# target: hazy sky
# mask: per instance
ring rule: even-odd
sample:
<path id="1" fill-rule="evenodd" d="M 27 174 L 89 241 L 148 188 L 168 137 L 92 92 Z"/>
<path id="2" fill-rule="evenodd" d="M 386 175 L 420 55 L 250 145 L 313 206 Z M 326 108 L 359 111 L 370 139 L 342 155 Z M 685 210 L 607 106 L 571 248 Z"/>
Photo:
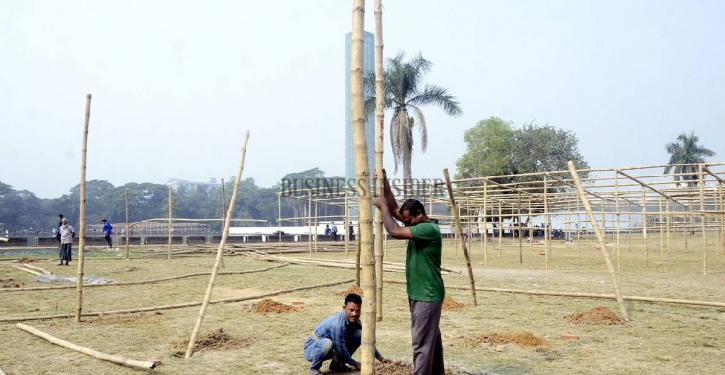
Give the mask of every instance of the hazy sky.
<path id="1" fill-rule="evenodd" d="M 93 94 L 88 151 L 87 179 L 104 179 L 118 186 L 130 182 L 164 183 L 170 177 L 198 180 L 235 175 L 244 130 L 251 131 L 243 177 L 253 177 L 261 187 L 274 185 L 284 174 L 319 167 L 329 175 L 344 175 L 344 70 L 345 34 L 351 30 L 351 0 L 307 1 L 4 1 L 0 9 L 0 181 L 49 199 L 61 196 L 78 183 L 85 94 Z M 465 152 L 463 132 L 485 118 L 497 116 L 520 125 L 531 120 L 576 132 L 584 158 L 595 168 L 661 164 L 669 160 L 663 146 L 681 133 L 694 131 L 704 145 L 718 153 L 711 161 L 725 161 L 725 3 L 720 1 L 467 1 L 400 0 L 384 2 L 384 41 L 386 58 L 403 49 L 409 54 L 420 52 L 435 65 L 425 81 L 447 87 L 459 100 L 465 114 L 453 119 L 434 107 L 424 109 L 429 129 L 428 153 L 413 152 L 413 177 L 440 178 L 444 167 L 454 172 L 456 160 Z M 374 32 L 373 0 L 367 0 L 366 29 Z M 388 156 L 385 166 L 392 171 L 392 161 Z M 391 155 L 386 133 L 386 154 Z"/>

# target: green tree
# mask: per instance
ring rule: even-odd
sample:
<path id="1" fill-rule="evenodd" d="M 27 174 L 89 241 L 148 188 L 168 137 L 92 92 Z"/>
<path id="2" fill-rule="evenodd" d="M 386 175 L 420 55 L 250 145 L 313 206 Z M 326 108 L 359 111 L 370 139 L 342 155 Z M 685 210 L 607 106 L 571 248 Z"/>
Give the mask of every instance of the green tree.
<path id="1" fill-rule="evenodd" d="M 457 162 L 457 170 L 456 179 L 490 176 L 498 176 L 509 175 L 513 173 L 513 158 L 514 130 L 511 123 L 496 117 L 491 117 L 488 119 L 480 121 L 474 127 L 464 131 L 464 140 L 467 151 Z M 506 179 L 496 179 L 500 183 L 510 182 Z"/>
<path id="2" fill-rule="evenodd" d="M 455 97 L 449 94 L 447 89 L 433 84 L 427 84 L 423 85 L 422 80 L 434 65 L 419 54 L 408 61 L 404 61 L 404 52 L 399 52 L 395 57 L 387 60 L 384 75 L 384 87 L 385 97 L 383 101 L 384 109 L 393 109 L 390 124 L 390 137 L 396 174 L 399 164 L 403 164 L 404 196 L 408 198 L 410 191 L 412 153 L 414 144 L 413 137 L 413 129 L 417 126 L 420 132 L 421 140 L 421 151 L 425 153 L 427 146 L 427 124 L 423 113 L 420 107 L 431 105 L 439 107 L 449 115 L 457 116 L 463 113 Z M 374 113 L 377 100 L 374 95 L 367 95 L 365 102 L 365 111 L 367 115 Z M 374 93 L 375 75 L 372 71 L 365 76 L 364 81 L 367 93 Z"/>
<path id="3" fill-rule="evenodd" d="M 699 139 L 692 131 L 689 136 L 685 132 L 679 135 L 676 142 L 672 142 L 665 145 L 665 150 L 670 154 L 669 165 L 664 168 L 664 173 L 668 174 L 673 171 L 675 181 L 683 181 L 687 182 L 688 186 L 697 186 L 698 174 L 698 168 L 697 164 L 705 163 L 704 157 L 710 157 L 715 155 L 715 152 L 704 147 L 698 144 Z"/>

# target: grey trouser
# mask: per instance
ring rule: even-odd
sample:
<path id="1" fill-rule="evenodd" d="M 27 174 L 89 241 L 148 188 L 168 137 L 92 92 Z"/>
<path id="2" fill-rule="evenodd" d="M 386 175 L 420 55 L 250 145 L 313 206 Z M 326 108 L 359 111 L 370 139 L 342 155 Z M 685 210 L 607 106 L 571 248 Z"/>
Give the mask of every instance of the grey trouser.
<path id="1" fill-rule="evenodd" d="M 411 315 L 411 326 L 414 368 L 413 375 L 444 375 L 444 363 L 442 341 L 439 326 L 441 314 L 442 303 L 418 301 L 409 299 L 409 304 Z"/>

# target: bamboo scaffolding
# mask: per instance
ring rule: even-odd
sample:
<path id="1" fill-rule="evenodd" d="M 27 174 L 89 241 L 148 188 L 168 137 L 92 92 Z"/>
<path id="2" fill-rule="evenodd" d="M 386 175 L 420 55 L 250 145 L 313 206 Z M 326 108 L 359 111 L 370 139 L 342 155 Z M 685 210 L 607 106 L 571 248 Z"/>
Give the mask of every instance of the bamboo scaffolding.
<path id="1" fill-rule="evenodd" d="M 154 369 L 159 361 L 142 361 L 130 359 L 119 355 L 111 355 L 92 349 L 74 344 L 65 340 L 60 339 L 35 328 L 21 323 L 17 323 L 16 326 L 20 329 L 34 335 L 42 338 L 52 343 L 68 349 L 88 355 L 98 359 L 104 360 L 131 367 L 146 369 Z"/>
<path id="2" fill-rule="evenodd" d="M 483 195 L 484 193 L 483 210 L 483 226 L 484 224 L 483 236 L 482 243 L 484 255 L 484 266 L 488 266 L 487 258 L 488 242 L 487 211 L 488 195 L 487 182 L 488 181 L 484 180 L 484 190 Z M 493 218 L 491 218 L 492 224 L 493 222 Z"/>
<path id="3" fill-rule="evenodd" d="M 585 194 L 572 160 L 567 162 L 567 164 L 577 189 L 579 197 L 589 217 L 598 241 L 607 266 L 608 270 L 613 286 L 615 295 L 622 315 L 625 320 L 630 321 L 629 316 L 623 301 L 617 278 L 611 262 L 609 258 L 609 254 L 607 250 L 605 241 L 600 231 L 596 228 L 597 224 L 589 203 L 588 199 Z"/>
<path id="4" fill-rule="evenodd" d="M 647 227 L 646 204 L 646 198 L 645 187 L 643 184 L 642 189 L 642 224 L 643 244 L 645 259 L 645 269 L 647 269 L 649 264 L 648 254 Z"/>
<path id="5" fill-rule="evenodd" d="M 130 260 L 129 239 L 129 216 L 128 193 L 128 189 L 125 189 L 125 226 L 124 230 L 125 234 L 125 250 L 126 260 Z"/>
<path id="6" fill-rule="evenodd" d="M 701 214 L 700 216 L 702 237 L 703 241 L 702 247 L 703 251 L 703 275 L 707 275 L 707 237 L 705 221 L 706 221 L 706 217 L 704 213 L 705 208 L 704 207 L 704 185 L 703 166 L 701 163 L 698 167 L 699 187 L 699 202 Z"/>
<path id="7" fill-rule="evenodd" d="M 383 159 L 384 147 L 383 143 L 384 135 L 384 99 L 385 97 L 383 79 L 384 74 L 383 63 L 383 47 L 382 8 L 382 4 L 381 0 L 376 0 L 374 13 L 375 17 L 375 71 L 376 77 L 375 81 L 376 109 L 375 148 L 375 188 L 377 196 L 384 196 L 382 179 L 377 177 L 383 176 Z M 375 261 L 376 299 L 376 317 L 377 321 L 383 321 L 383 277 L 384 237 L 386 236 L 383 226 L 383 219 L 381 210 L 375 210 L 375 241 L 374 245 Z"/>
<path id="8" fill-rule="evenodd" d="M 91 94 L 87 94 L 86 99 L 84 122 L 82 148 L 81 173 L 80 190 L 79 195 L 80 201 L 79 224 L 79 247 L 77 273 L 77 285 L 75 313 L 75 322 L 80 324 L 82 309 L 82 285 L 85 249 L 86 193 L 86 171 L 87 149 L 91 99 Z"/>
<path id="9" fill-rule="evenodd" d="M 170 184 L 168 187 L 168 255 L 167 260 L 171 261 L 172 233 L 173 227 L 173 205 L 172 188 Z"/>
<path id="10" fill-rule="evenodd" d="M 310 190 L 308 198 L 308 245 L 310 258 L 312 255 L 312 251 L 313 253 L 312 246 L 312 218 L 311 214 L 312 210 L 312 193 Z"/>
<path id="11" fill-rule="evenodd" d="M 305 286 L 265 293 L 249 296 L 228 298 L 209 302 L 209 304 L 229 303 L 233 303 L 259 299 L 300 291 L 351 283 L 353 279 L 317 284 L 310 286 Z M 122 314 L 146 312 L 152 312 L 164 310 L 201 306 L 204 302 L 188 302 L 175 304 L 146 307 L 98 312 L 84 313 L 81 315 L 85 317 L 96 316 L 102 316 Z M 6 318 L 0 319 L 0 322 L 16 322 L 34 320 L 63 319 L 69 318 L 69 314 L 56 314 L 54 315 L 36 316 L 24 317 Z"/>
<path id="12" fill-rule="evenodd" d="M 449 195 L 450 203 L 454 213 L 454 220 L 456 231 L 458 234 L 461 242 L 461 246 L 466 262 L 469 279 L 471 297 L 474 306 L 477 306 L 477 301 L 475 289 L 475 282 L 471 265 L 470 257 L 469 256 L 466 242 L 462 235 L 462 229 L 457 207 L 449 174 L 447 167 L 443 172 Z"/>
<path id="13" fill-rule="evenodd" d="M 249 137 L 249 131 L 245 131 L 242 146 L 239 164 L 229 207 L 227 213 L 221 240 L 217 252 L 216 261 L 214 265 L 202 306 L 199 313 L 196 323 L 191 335 L 185 356 L 186 360 L 190 358 L 193 352 L 197 337 L 207 309 L 212 293 L 216 277 L 220 267 L 224 248 L 228 235 L 231 222 L 229 219 L 233 216 L 234 207 L 245 162 L 246 149 Z"/>

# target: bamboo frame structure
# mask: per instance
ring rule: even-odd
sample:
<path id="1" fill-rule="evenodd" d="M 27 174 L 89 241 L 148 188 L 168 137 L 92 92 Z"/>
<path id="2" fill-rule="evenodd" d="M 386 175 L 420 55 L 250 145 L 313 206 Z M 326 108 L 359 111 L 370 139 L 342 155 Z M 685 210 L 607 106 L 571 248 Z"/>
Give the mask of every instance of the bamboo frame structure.
<path id="1" fill-rule="evenodd" d="M 37 329 L 31 326 L 20 323 L 15 324 L 20 329 L 34 335 L 42 338 L 52 343 L 68 349 L 88 355 L 95 358 L 120 364 L 122 365 L 144 369 L 154 369 L 161 361 L 142 361 L 130 359 L 119 355 L 111 355 L 92 349 L 74 344 L 65 340 L 60 339 Z"/>
<path id="2" fill-rule="evenodd" d="M 173 199 L 172 188 L 170 184 L 168 187 L 168 256 L 167 260 L 171 261 L 172 234 L 173 226 Z"/>
<path id="3" fill-rule="evenodd" d="M 85 246 L 85 237 L 86 185 L 86 171 L 87 145 L 90 114 L 91 94 L 87 94 L 86 99 L 84 122 L 82 146 L 80 193 L 79 234 L 80 234 L 79 243 L 79 250 L 77 272 L 77 287 L 75 313 L 75 322 L 79 324 L 81 320 L 82 304 L 82 286 Z"/>
<path id="4" fill-rule="evenodd" d="M 362 269 L 360 281 L 365 297 L 362 308 L 362 315 L 365 316 L 361 344 L 361 375 L 371 375 L 375 373 L 376 311 L 376 293 L 374 241 L 372 227 L 372 207 L 370 187 L 370 174 L 367 157 L 368 153 L 368 147 L 365 135 L 365 121 L 363 75 L 364 24 L 365 0 L 353 0 L 351 50 L 350 86 L 353 132 L 353 140 L 355 155 L 355 166 L 357 185 L 359 227 L 357 243 L 360 248 L 361 263 Z"/>
<path id="5" fill-rule="evenodd" d="M 130 260 L 129 237 L 129 216 L 128 193 L 128 189 L 125 189 L 125 226 L 124 230 L 125 236 L 125 246 L 126 260 Z"/>
<path id="6" fill-rule="evenodd" d="M 383 157 L 384 147 L 383 143 L 384 127 L 384 99 L 385 97 L 383 79 L 384 72 L 383 67 L 383 40 L 382 17 L 382 0 L 376 0 L 374 13 L 375 17 L 375 71 L 376 77 L 375 81 L 376 109 L 375 148 L 375 187 L 377 196 L 383 196 L 383 183 L 382 178 L 377 178 L 383 176 Z M 382 321 L 383 317 L 383 260 L 384 250 L 383 252 L 385 234 L 383 227 L 383 219 L 381 210 L 375 210 L 375 238 L 374 249 L 375 259 L 376 299 L 376 317 L 377 321 Z"/>
<path id="7" fill-rule="evenodd" d="M 222 238 L 218 247 L 216 261 L 214 265 L 203 302 L 195 326 L 191 335 L 185 356 L 186 360 L 191 357 L 201 325 L 203 321 L 212 293 L 215 280 L 220 268 L 224 249 L 228 235 L 231 222 L 230 220 L 233 214 L 234 206 L 239 188 L 239 185 L 243 171 L 245 162 L 246 149 L 249 137 L 249 131 L 245 131 L 237 173 L 230 203 L 227 214 L 226 213 Z"/>

